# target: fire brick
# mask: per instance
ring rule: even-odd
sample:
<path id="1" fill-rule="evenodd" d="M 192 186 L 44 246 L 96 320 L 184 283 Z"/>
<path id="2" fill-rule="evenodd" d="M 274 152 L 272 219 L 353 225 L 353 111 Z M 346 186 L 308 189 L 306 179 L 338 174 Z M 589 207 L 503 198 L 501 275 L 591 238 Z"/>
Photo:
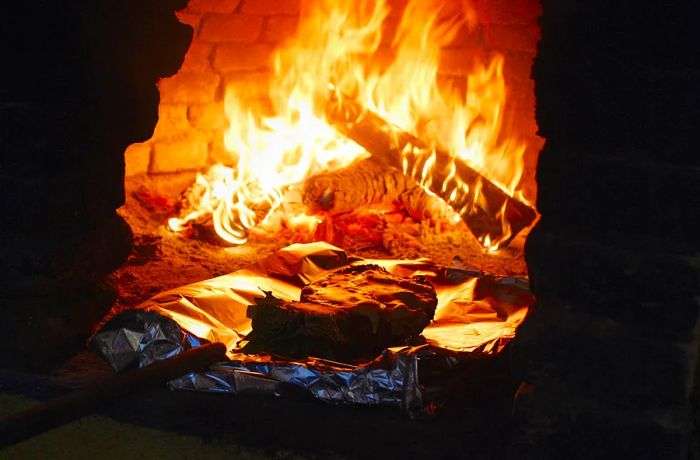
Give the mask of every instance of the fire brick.
<path id="1" fill-rule="evenodd" d="M 227 91 L 230 89 L 234 91 L 238 98 L 243 101 L 249 106 L 264 106 L 266 100 L 269 94 L 269 82 L 271 77 L 269 73 L 263 72 L 252 72 L 246 71 L 244 72 L 235 72 L 229 73 L 223 76 L 223 85 Z"/>
<path id="2" fill-rule="evenodd" d="M 252 43 L 260 36 L 262 28 L 262 16 L 242 14 L 208 14 L 203 17 L 199 37 L 203 41 L 217 43 Z"/>
<path id="3" fill-rule="evenodd" d="M 190 129 L 191 127 L 187 118 L 187 106 L 183 104 L 162 103 L 159 107 L 159 118 L 153 134 L 153 139 L 165 138 L 171 136 L 175 133 Z"/>
<path id="4" fill-rule="evenodd" d="M 282 1 L 278 0 L 244 0 L 241 10 L 244 13 L 272 15 L 295 15 L 299 13 L 300 9 L 300 0 L 286 0 Z"/>
<path id="5" fill-rule="evenodd" d="M 276 16 L 268 17 L 264 35 L 265 39 L 270 42 L 279 42 L 292 36 L 296 32 L 298 24 L 298 18 L 294 17 Z"/>
<path id="6" fill-rule="evenodd" d="M 236 11 L 239 5 L 241 0 L 190 0 L 186 12 L 213 13 L 230 13 Z"/>
<path id="7" fill-rule="evenodd" d="M 142 143 L 136 143 L 129 146 L 125 152 L 126 167 L 125 176 L 131 176 L 142 173 L 146 173 L 149 167 L 151 151 L 151 144 L 147 142 Z"/>
<path id="8" fill-rule="evenodd" d="M 184 11 L 177 12 L 176 16 L 181 23 L 192 26 L 196 30 L 198 29 L 201 19 L 201 13 L 193 13 L 188 10 L 182 10 Z"/>
<path id="9" fill-rule="evenodd" d="M 538 0 L 521 0 L 517 1 L 505 0 L 480 0 L 477 2 L 481 15 L 486 15 L 488 21 L 493 24 L 532 24 L 536 23 L 537 19 L 541 14 L 541 6 Z"/>
<path id="10" fill-rule="evenodd" d="M 213 65 L 215 70 L 221 72 L 227 72 L 243 70 L 253 70 L 265 67 L 268 63 L 271 51 L 271 47 L 260 44 L 256 44 L 248 46 L 242 46 L 235 43 L 230 45 L 223 45 L 216 48 L 214 58 Z"/>
<path id="11" fill-rule="evenodd" d="M 196 104 L 189 107 L 187 115 L 191 125 L 198 129 L 206 131 L 210 131 L 222 128 L 225 124 L 225 118 L 223 104 L 219 103 L 209 103 L 207 104 Z"/>
<path id="12" fill-rule="evenodd" d="M 207 136 L 200 133 L 190 133 L 192 134 L 159 140 L 153 144 L 153 156 L 150 171 L 156 173 L 172 172 L 201 169 L 205 167 L 207 163 L 208 153 L 208 145 Z"/>
<path id="13" fill-rule="evenodd" d="M 534 25 L 493 25 L 489 27 L 486 38 L 490 46 L 496 49 L 507 51 L 521 51 L 533 54 L 536 52 L 536 45 L 539 38 L 539 28 Z"/>
<path id="14" fill-rule="evenodd" d="M 214 100 L 219 83 L 220 78 L 216 74 L 185 72 L 181 72 L 172 77 L 162 80 L 157 84 L 161 94 L 161 101 L 166 102 L 172 102 L 197 103 L 210 102 Z"/>
<path id="15" fill-rule="evenodd" d="M 449 44 L 449 48 L 464 49 L 475 49 L 484 48 L 487 46 L 484 42 L 484 33 L 483 28 L 479 25 L 471 29 L 467 26 L 463 24 L 460 28 L 452 42 Z"/>
<path id="16" fill-rule="evenodd" d="M 513 84 L 514 80 L 523 79 L 527 82 L 532 82 L 530 78 L 532 65 L 534 58 L 534 54 L 522 52 L 507 52 L 504 64 L 504 76 L 508 84 Z"/>
<path id="17" fill-rule="evenodd" d="M 210 71 L 211 63 L 211 56 L 213 48 L 212 45 L 203 43 L 195 40 L 190 47 L 186 55 L 182 66 L 181 71 L 198 72 L 202 72 L 202 73 Z"/>

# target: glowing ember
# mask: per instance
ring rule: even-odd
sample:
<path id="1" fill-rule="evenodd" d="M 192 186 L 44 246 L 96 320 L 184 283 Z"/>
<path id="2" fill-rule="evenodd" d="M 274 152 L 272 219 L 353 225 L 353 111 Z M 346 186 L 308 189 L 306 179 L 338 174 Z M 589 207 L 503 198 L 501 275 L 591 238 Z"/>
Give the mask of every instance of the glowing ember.
<path id="1" fill-rule="evenodd" d="M 368 154 L 364 149 L 338 132 L 325 118 L 324 109 L 330 97 L 329 87 L 354 99 L 396 126 L 449 153 L 448 161 L 462 160 L 512 196 L 516 193 L 523 169 L 524 144 L 501 133 L 506 95 L 502 56 L 496 56 L 487 63 L 474 58 L 473 71 L 458 85 L 437 85 L 441 49 L 451 43 L 461 27 L 471 25 L 475 15 L 464 1 L 458 15 L 443 9 L 444 2 L 410 1 L 393 38 L 391 60 L 380 59 L 377 54 L 382 38 L 382 26 L 389 12 L 385 0 L 358 3 L 339 0 L 317 0 L 309 3 L 303 11 L 297 35 L 273 53 L 274 75 L 269 85 L 269 105 L 245 103 L 234 85 L 226 89 L 225 108 L 230 125 L 225 135 L 225 145 L 231 156 L 232 167 L 217 165 L 197 177 L 180 216 L 169 220 L 170 227 L 179 232 L 189 223 L 211 220 L 218 235 L 228 242 L 240 244 L 245 242 L 249 230 L 263 221 L 281 202 L 284 192 L 314 174 L 343 167 Z M 471 190 L 475 206 L 480 198 L 481 183 L 467 183 L 454 172 L 444 184 L 451 188 L 443 193 L 455 207 L 464 190 Z M 505 206 L 494 214 L 503 222 L 504 229 L 496 237 L 486 235 L 479 240 L 486 249 L 495 250 L 511 233 L 504 215 Z M 417 179 L 423 185 L 429 184 L 436 167 L 435 162 L 425 161 Z M 316 222 L 304 216 L 289 216 L 287 220 L 309 226 Z M 405 151 L 404 156 L 415 155 L 413 151 Z"/>

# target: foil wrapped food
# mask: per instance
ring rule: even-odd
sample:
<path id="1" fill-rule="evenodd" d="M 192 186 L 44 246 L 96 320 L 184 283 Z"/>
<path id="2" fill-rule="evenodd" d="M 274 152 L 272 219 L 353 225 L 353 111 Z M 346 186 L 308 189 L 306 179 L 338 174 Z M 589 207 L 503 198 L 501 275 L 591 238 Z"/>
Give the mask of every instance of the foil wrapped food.
<path id="1" fill-rule="evenodd" d="M 144 367 L 157 360 L 165 359 L 204 342 L 223 342 L 227 347 L 229 360 L 212 366 L 204 372 L 190 374 L 170 382 L 170 388 L 212 392 L 241 393 L 251 392 L 282 395 L 290 385 L 303 388 L 320 400 L 335 403 L 396 406 L 411 414 L 421 413 L 437 400 L 440 389 L 428 388 L 421 380 L 421 375 L 443 373 L 446 387 L 450 379 L 450 370 L 465 360 L 488 359 L 499 354 L 512 338 L 533 300 L 526 280 L 522 278 L 495 276 L 461 268 L 442 267 L 426 259 L 408 260 L 375 260 L 351 258 L 342 250 L 329 244 L 320 242 L 288 246 L 246 269 L 158 294 L 137 307 L 114 317 L 93 336 L 92 345 L 117 371 L 136 366 Z M 246 337 L 251 331 L 251 321 L 246 315 L 247 306 L 267 291 L 286 302 L 298 299 L 302 287 L 334 271 L 347 266 L 368 263 L 379 265 L 397 276 L 425 276 L 436 289 L 438 304 L 434 319 L 423 331 L 424 344 L 389 348 L 367 363 L 340 363 L 311 357 L 301 360 L 263 354 L 253 355 L 240 352 Z"/>

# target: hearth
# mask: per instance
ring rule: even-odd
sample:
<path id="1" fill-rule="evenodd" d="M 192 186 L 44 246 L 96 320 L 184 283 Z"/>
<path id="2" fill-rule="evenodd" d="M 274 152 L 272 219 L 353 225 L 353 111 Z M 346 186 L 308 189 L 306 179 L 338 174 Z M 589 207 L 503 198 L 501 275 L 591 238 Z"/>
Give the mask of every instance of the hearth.
<path id="1" fill-rule="evenodd" d="M 502 352 L 529 305 L 521 246 L 537 214 L 530 203 L 535 189 L 531 171 L 542 141 L 535 134 L 532 84 L 526 67 L 512 66 L 511 61 L 532 59 L 537 35 L 537 4 L 516 17 L 480 4 L 427 2 L 377 2 L 361 7 L 341 2 L 319 1 L 257 11 L 245 2 L 225 12 L 216 3 L 198 2 L 179 14 L 195 26 L 194 39 L 179 74 L 160 82 L 162 116 L 152 139 L 127 149 L 127 172 L 138 155 L 147 155 L 148 169 L 127 177 L 127 204 L 120 212 L 136 231 L 136 252 L 113 277 L 120 292 L 114 314 L 137 305 L 164 316 L 198 338 L 181 340 L 178 332 L 151 345 L 168 320 L 126 313 L 118 315 L 97 335 L 96 346 L 116 368 L 206 340 L 224 341 L 235 364 L 177 383 L 175 387 L 239 393 L 241 387 L 278 392 L 277 384 L 295 382 L 325 401 L 396 405 L 415 417 L 444 403 L 444 386 L 456 376 L 437 372 L 424 398 L 418 376 L 440 361 L 445 369 Z M 438 303 L 418 341 L 415 332 L 396 335 L 386 331 L 406 328 L 410 307 L 399 307 L 399 313 L 368 313 L 376 301 L 368 291 L 356 307 L 359 291 L 340 300 L 345 306 L 330 318 L 299 300 L 299 281 L 311 287 L 332 270 L 363 269 L 361 259 L 390 271 L 386 276 L 425 276 L 437 291 Z M 248 53 L 258 45 L 268 50 L 267 58 L 233 75 L 225 72 L 235 52 Z M 271 314 L 286 324 L 277 340 L 256 340 Z M 369 318 L 372 323 L 356 343 L 347 342 L 348 333 Z M 269 33 L 281 18 L 295 26 L 271 41 Z M 523 38 L 529 43 L 498 43 L 504 33 Z M 217 80 L 219 89 L 202 95 L 201 83 Z M 195 122 L 204 107 L 213 123 L 207 127 Z M 202 164 L 196 139 L 204 139 L 208 160 Z M 316 266 L 332 254 L 343 261 Z M 368 339 L 385 344 L 369 353 Z M 404 351 L 390 350 L 380 359 L 386 346 L 407 346 Z M 192 269 L 203 257 L 206 252 L 206 266 Z M 164 114 L 186 114 L 179 122 Z M 225 276 L 202 282 L 206 274 Z M 337 383 L 344 372 L 348 385 Z M 438 261 L 409 260 L 427 256 Z M 316 362 L 320 357 L 341 363 Z M 196 55 L 198 67 L 188 66 Z"/>
<path id="2" fill-rule="evenodd" d="M 421 407 L 423 439 L 413 423 L 381 410 L 316 405 L 295 389 L 274 387 L 284 398 L 237 397 L 225 404 L 202 395 L 160 395 L 149 402 L 134 395 L 113 417 L 198 434 L 192 423 L 234 426 L 245 435 L 214 435 L 257 447 L 272 441 L 253 425 L 285 426 L 273 415 L 280 411 L 329 436 L 315 448 L 309 436 L 294 430 L 271 443 L 278 447 L 325 455 L 386 456 L 390 454 L 493 455 L 534 458 L 620 456 L 686 459 L 696 446 L 698 277 L 697 248 L 690 226 L 697 211 L 697 137 L 693 133 L 700 66 L 694 52 L 690 1 L 673 7 L 603 2 L 484 0 L 445 2 L 392 1 L 358 5 L 328 0 L 294 2 L 190 0 L 142 3 L 76 2 L 68 6 L 12 7 L 16 20 L 2 33 L 11 61 L 24 71 L 6 75 L 1 93 L 7 151 L 23 152 L 3 161 L 2 183 L 5 190 L 2 275 L 5 304 L 2 363 L 6 368 L 60 366 L 65 357 L 76 355 L 112 304 L 111 318 L 164 291 L 247 268 L 291 244 L 327 241 L 354 257 L 391 260 L 429 257 L 436 266 L 458 273 L 528 277 L 536 300 L 510 343 L 492 358 L 459 367 L 471 378 L 451 380 L 452 402 Z M 414 438 L 401 448 L 339 447 L 343 440 L 312 420 L 315 415 L 347 420 L 337 425 L 372 440 L 386 423 L 396 428 L 390 439 L 398 445 L 405 434 Z M 244 411 L 246 423 L 220 409 L 193 416 L 198 407 L 228 406 Z M 433 390 L 445 374 L 433 373 L 426 380 Z M 150 407 L 147 416 L 134 415 L 134 404 Z M 273 166 L 259 160 L 261 151 L 277 159 Z M 77 372 L 88 376 L 98 365 L 93 363 Z M 260 371 L 248 362 L 236 371 Z M 152 85 L 160 77 L 158 102 Z M 37 22 L 31 35 L 23 25 Z"/>

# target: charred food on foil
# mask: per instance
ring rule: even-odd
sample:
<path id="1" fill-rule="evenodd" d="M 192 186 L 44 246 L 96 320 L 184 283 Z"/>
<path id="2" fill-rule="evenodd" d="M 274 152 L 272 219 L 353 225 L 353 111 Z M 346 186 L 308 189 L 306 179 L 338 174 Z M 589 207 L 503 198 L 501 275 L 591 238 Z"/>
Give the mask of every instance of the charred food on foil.
<path id="1" fill-rule="evenodd" d="M 311 356 L 335 360 L 359 360 L 374 357 L 387 347 L 404 345 L 415 340 L 433 318 L 437 304 L 436 291 L 428 281 L 421 277 L 406 278 L 393 275 L 377 265 L 361 265 L 347 268 L 330 274 L 304 287 L 301 292 L 300 301 L 289 302 L 278 299 L 267 292 L 265 298 L 255 299 L 256 303 L 248 307 L 247 314 L 252 321 L 252 331 L 247 338 L 246 352 L 264 352 L 298 358 Z"/>

